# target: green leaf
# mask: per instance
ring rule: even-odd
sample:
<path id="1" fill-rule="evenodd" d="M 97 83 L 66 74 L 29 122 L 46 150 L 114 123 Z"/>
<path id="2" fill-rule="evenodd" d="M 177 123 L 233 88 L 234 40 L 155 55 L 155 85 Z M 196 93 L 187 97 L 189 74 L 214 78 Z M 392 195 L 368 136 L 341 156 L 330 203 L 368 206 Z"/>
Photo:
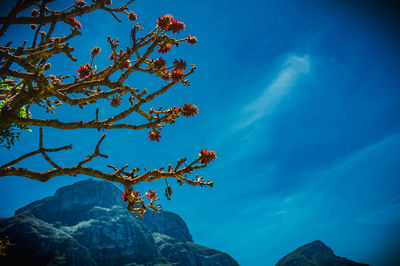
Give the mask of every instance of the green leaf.
<path id="1" fill-rule="evenodd" d="M 19 141 L 20 139 L 20 132 L 23 131 L 27 131 L 32 132 L 32 131 L 29 127 L 25 125 L 21 125 L 11 124 L 8 128 L 0 131 L 0 145 L 3 146 L 9 150 L 10 150 L 13 145 L 15 144 L 15 140 Z M 12 87 L 7 85 L 4 81 L 12 81 L 15 79 L 11 78 L 7 78 L 5 79 L 0 79 L 0 88 L 5 89 L 11 89 Z M 32 115 L 26 110 L 26 106 L 23 106 L 19 111 L 18 116 L 23 118 L 27 118 L 29 113 L 29 117 Z M 0 114 L 3 106 L 4 106 L 5 100 L 0 100 Z"/>

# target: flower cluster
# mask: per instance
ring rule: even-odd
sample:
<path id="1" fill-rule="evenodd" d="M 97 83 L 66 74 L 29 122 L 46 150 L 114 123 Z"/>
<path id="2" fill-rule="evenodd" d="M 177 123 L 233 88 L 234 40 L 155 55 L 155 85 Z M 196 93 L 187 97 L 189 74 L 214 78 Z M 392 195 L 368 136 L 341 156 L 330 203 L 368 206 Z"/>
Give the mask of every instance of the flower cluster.
<path id="1" fill-rule="evenodd" d="M 121 101 L 120 96 L 113 96 L 110 101 L 111 106 L 114 107 L 118 107 L 121 103 Z"/>
<path id="2" fill-rule="evenodd" d="M 186 69 L 187 65 L 186 62 L 181 59 L 178 61 L 176 58 L 173 63 L 173 65 L 176 69 L 180 69 L 181 70 Z"/>
<path id="3" fill-rule="evenodd" d="M 124 202 L 128 201 L 126 192 L 124 192 L 123 191 L 122 196 L 123 201 L 126 201 Z"/>
<path id="4" fill-rule="evenodd" d="M 160 57 L 158 59 L 154 60 L 154 68 L 158 70 L 161 70 L 166 69 L 166 61 Z"/>
<path id="5" fill-rule="evenodd" d="M 154 129 L 148 133 L 148 138 L 150 138 L 150 140 L 159 142 L 159 140 L 161 137 L 160 132 Z"/>
<path id="6" fill-rule="evenodd" d="M 181 114 L 186 117 L 195 116 L 193 115 L 198 114 L 198 109 L 196 105 L 192 105 L 189 103 L 187 104 L 186 104 L 180 108 Z"/>
<path id="7" fill-rule="evenodd" d="M 82 27 L 81 23 L 73 17 L 69 18 L 68 18 L 64 20 L 65 23 L 69 25 L 73 28 L 77 29 L 81 29 Z"/>
<path id="8" fill-rule="evenodd" d="M 171 47 L 171 44 L 163 42 L 161 43 L 160 43 L 158 48 L 158 52 L 163 54 L 169 52 Z"/>
<path id="9" fill-rule="evenodd" d="M 157 59 L 153 59 L 149 60 L 148 65 L 148 69 L 154 73 L 156 73 L 156 75 L 161 77 L 162 79 L 166 81 L 172 79 L 173 83 L 174 82 L 180 81 L 183 77 L 183 71 L 187 66 L 186 62 L 181 59 L 179 60 L 175 59 L 173 63 L 173 67 L 175 68 L 171 73 L 169 72 L 166 66 L 166 61 L 160 57 Z"/>
<path id="10" fill-rule="evenodd" d="M 91 51 L 91 55 L 92 57 L 97 56 L 100 54 L 101 49 L 98 47 L 94 47 Z"/>
<path id="11" fill-rule="evenodd" d="M 148 193 L 147 191 L 145 195 L 149 200 L 156 200 L 157 198 L 156 190 L 154 190 L 150 189 Z"/>
<path id="12" fill-rule="evenodd" d="M 85 64 L 87 65 L 81 65 L 77 71 L 78 71 L 79 78 L 82 79 L 86 78 L 88 76 L 92 73 L 92 70 L 89 64 Z"/>
<path id="13" fill-rule="evenodd" d="M 169 109 L 165 111 L 165 116 L 166 114 L 167 118 L 166 122 L 171 124 L 175 123 L 176 119 L 179 115 L 182 115 L 186 117 L 194 116 L 194 115 L 198 114 L 198 109 L 196 105 L 193 105 L 189 103 L 187 104 L 185 104 L 181 107 L 172 107 Z"/>
<path id="14" fill-rule="evenodd" d="M 172 15 L 168 14 L 166 15 L 162 15 L 162 16 L 158 18 L 157 23 L 158 27 L 162 28 L 164 30 L 168 30 L 168 26 L 170 25 L 171 21 L 175 20 L 174 19 Z"/>
<path id="15" fill-rule="evenodd" d="M 184 30 L 185 28 L 185 24 L 182 22 L 175 20 L 173 16 L 169 14 L 165 15 L 163 15 L 157 19 L 157 26 L 166 31 L 167 31 L 171 30 L 173 34 L 176 33 L 178 33 Z"/>
<path id="16" fill-rule="evenodd" d="M 131 197 L 132 195 L 134 202 L 139 196 L 140 198 L 140 192 L 138 191 L 134 192 L 131 192 Z M 129 195 L 125 192 L 122 193 L 122 198 L 125 202 L 128 201 L 128 197 L 126 196 Z"/>
<path id="17" fill-rule="evenodd" d="M 148 64 L 148 69 L 155 72 L 157 76 L 158 76 L 162 77 L 160 78 L 166 81 L 170 79 L 170 74 L 166 66 L 166 61 L 160 57 L 159 58 L 154 60 L 155 59 L 150 60 Z"/>
<path id="18" fill-rule="evenodd" d="M 168 29 L 172 31 L 173 35 L 174 33 L 178 33 L 184 30 L 185 28 L 185 24 L 182 22 L 180 22 L 176 20 L 172 20 L 168 27 Z"/>
<path id="19" fill-rule="evenodd" d="M 86 2 L 82 0 L 75 0 L 74 2 L 74 6 L 77 8 L 83 8 L 86 4 Z"/>
<path id="20" fill-rule="evenodd" d="M 170 77 L 174 83 L 175 82 L 180 81 L 183 77 L 183 71 L 179 69 L 177 69 L 173 70 L 170 74 Z"/>
<path id="21" fill-rule="evenodd" d="M 207 151 L 205 148 L 203 151 L 202 149 L 199 155 L 200 159 L 200 162 L 206 166 L 207 166 L 208 163 L 216 159 L 216 156 L 214 151 Z"/>

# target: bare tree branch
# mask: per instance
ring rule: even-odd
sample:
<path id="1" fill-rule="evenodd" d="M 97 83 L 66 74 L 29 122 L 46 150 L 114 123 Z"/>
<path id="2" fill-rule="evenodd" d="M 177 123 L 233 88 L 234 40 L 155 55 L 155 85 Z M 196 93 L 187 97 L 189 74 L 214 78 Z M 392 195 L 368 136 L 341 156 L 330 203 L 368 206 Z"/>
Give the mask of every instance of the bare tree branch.
<path id="1" fill-rule="evenodd" d="M 109 13 L 120 23 L 122 18 L 121 14 L 131 20 L 136 20 L 136 15 L 132 18 L 127 11 L 133 0 L 116 8 L 109 8 L 104 0 L 97 0 L 85 7 L 85 3 L 75 4 L 61 10 L 52 10 L 46 5 L 54 0 L 44 0 L 39 3 L 34 0 L 18 1 L 7 17 L 0 17 L 0 38 L 14 24 L 33 24 L 34 33 L 31 47 L 26 47 L 27 41 L 16 47 L 12 47 L 10 42 L 4 46 L 0 45 L 0 98 L 1 102 L 0 115 L 0 136 L 4 139 L 13 137 L 13 129 L 21 130 L 31 126 L 39 126 L 39 138 L 38 149 L 27 153 L 7 163 L 0 167 L 0 177 L 13 176 L 21 176 L 38 181 L 45 182 L 54 177 L 66 175 L 72 176 L 85 175 L 123 184 L 125 189 L 123 198 L 128 204 L 127 209 L 141 216 L 147 211 L 158 212 L 162 210 L 160 205 L 155 203 L 160 199 L 154 189 L 143 195 L 132 187 L 142 182 L 149 182 L 164 179 L 166 183 L 166 196 L 169 200 L 173 190 L 165 179 L 174 177 L 180 185 L 184 183 L 195 186 L 213 186 L 213 182 L 207 180 L 197 175 L 193 178 L 187 176 L 196 170 L 206 167 L 208 163 L 216 158 L 215 153 L 204 149 L 189 165 L 186 158 L 179 159 L 175 167 L 168 165 L 167 170 L 163 168 L 142 171 L 137 167 L 130 169 L 127 163 L 120 167 L 108 165 L 112 172 L 110 173 L 89 167 L 89 163 L 97 157 L 108 158 L 106 154 L 100 153 L 100 147 L 106 137 L 105 133 L 98 141 L 93 152 L 72 166 L 64 166 L 54 161 L 48 154 L 72 149 L 72 144 L 55 148 L 45 148 L 42 127 L 51 127 L 59 129 L 136 129 L 150 129 L 148 136 L 151 141 L 159 141 L 162 128 L 167 124 L 173 124 L 179 116 L 189 117 L 197 114 L 197 107 L 188 103 L 181 107 L 172 106 L 168 109 L 151 107 L 147 113 L 141 106 L 168 91 L 177 84 L 190 85 L 186 78 L 196 70 L 195 64 L 185 74 L 186 62 L 176 60 L 168 64 L 159 56 L 152 60 L 151 56 L 155 50 L 163 54 L 182 42 L 195 43 L 197 39 L 190 36 L 180 39 L 174 38 L 168 34 L 182 31 L 186 26 L 169 15 L 158 18 L 156 26 L 149 32 L 140 37 L 141 23 L 136 23 L 130 31 L 131 45 L 124 49 L 118 48 L 120 40 L 107 37 L 111 49 L 110 64 L 99 71 L 93 64 L 100 51 L 99 47 L 93 48 L 89 62 L 80 66 L 77 75 L 73 75 L 71 80 L 69 75 L 50 73 L 53 55 L 62 54 L 73 61 L 77 61 L 73 54 L 74 50 L 68 41 L 79 35 L 82 25 L 75 17 L 84 15 L 99 9 Z M 54 113 L 57 107 L 62 104 L 83 108 L 87 105 L 95 104 L 96 110 L 93 121 L 85 121 L 62 122 Z M 138 89 L 126 84 L 136 71 L 156 76 L 166 82 L 160 88 L 149 92 L 145 89 Z M 51 169 L 41 171 L 15 166 L 38 154 L 50 165 Z M 115 115 L 99 120 L 100 103 L 107 102 L 118 111 Z M 53 35 L 59 22 L 71 25 L 71 33 L 58 37 Z M 120 121 L 134 115 L 146 121 L 136 124 L 124 123 Z M 30 113 L 32 104 L 44 109 L 45 116 L 35 113 L 33 119 Z M 40 9 L 31 9 L 31 16 L 18 16 L 20 12 L 33 6 Z M 119 109 L 123 99 L 129 100 L 130 106 Z"/>

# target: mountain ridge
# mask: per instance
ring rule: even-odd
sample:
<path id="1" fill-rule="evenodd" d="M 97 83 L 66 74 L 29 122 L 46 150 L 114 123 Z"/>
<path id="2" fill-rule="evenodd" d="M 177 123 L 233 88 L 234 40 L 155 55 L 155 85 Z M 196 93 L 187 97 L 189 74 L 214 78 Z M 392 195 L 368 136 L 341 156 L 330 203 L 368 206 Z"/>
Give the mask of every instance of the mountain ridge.
<path id="1" fill-rule="evenodd" d="M 146 213 L 143 220 L 137 219 L 135 215 L 126 210 L 125 203 L 121 198 L 122 192 L 110 182 L 89 179 L 58 189 L 54 195 L 31 203 L 15 211 L 15 216 L 0 219 L 0 236 L 7 236 L 14 245 L 7 248 L 7 257 L 0 257 L 0 265 L 32 264 L 37 265 L 239 265 L 234 259 L 225 253 L 196 244 L 193 239 L 184 221 L 177 215 L 171 212 L 164 212 L 154 215 Z"/>

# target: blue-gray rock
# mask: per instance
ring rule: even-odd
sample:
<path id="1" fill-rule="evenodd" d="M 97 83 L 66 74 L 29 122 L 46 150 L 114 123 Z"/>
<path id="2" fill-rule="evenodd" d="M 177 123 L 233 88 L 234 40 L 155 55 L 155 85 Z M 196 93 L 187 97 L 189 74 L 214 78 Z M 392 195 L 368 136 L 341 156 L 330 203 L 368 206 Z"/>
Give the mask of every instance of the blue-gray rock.
<path id="1" fill-rule="evenodd" d="M 124 203 L 121 198 L 122 192 L 110 182 L 102 181 L 86 180 L 58 189 L 54 195 L 32 203 L 16 211 L 13 217 L 0 219 L 0 238 L 7 236 L 13 245 L 9 246 L 6 251 L 7 256 L 0 258 L 0 265 L 128 265 L 238 265 L 234 259 L 225 253 L 195 244 L 184 221 L 176 214 L 169 212 L 164 212 L 160 214 L 145 214 L 143 220 L 136 218 L 135 214 L 128 212 Z"/>

